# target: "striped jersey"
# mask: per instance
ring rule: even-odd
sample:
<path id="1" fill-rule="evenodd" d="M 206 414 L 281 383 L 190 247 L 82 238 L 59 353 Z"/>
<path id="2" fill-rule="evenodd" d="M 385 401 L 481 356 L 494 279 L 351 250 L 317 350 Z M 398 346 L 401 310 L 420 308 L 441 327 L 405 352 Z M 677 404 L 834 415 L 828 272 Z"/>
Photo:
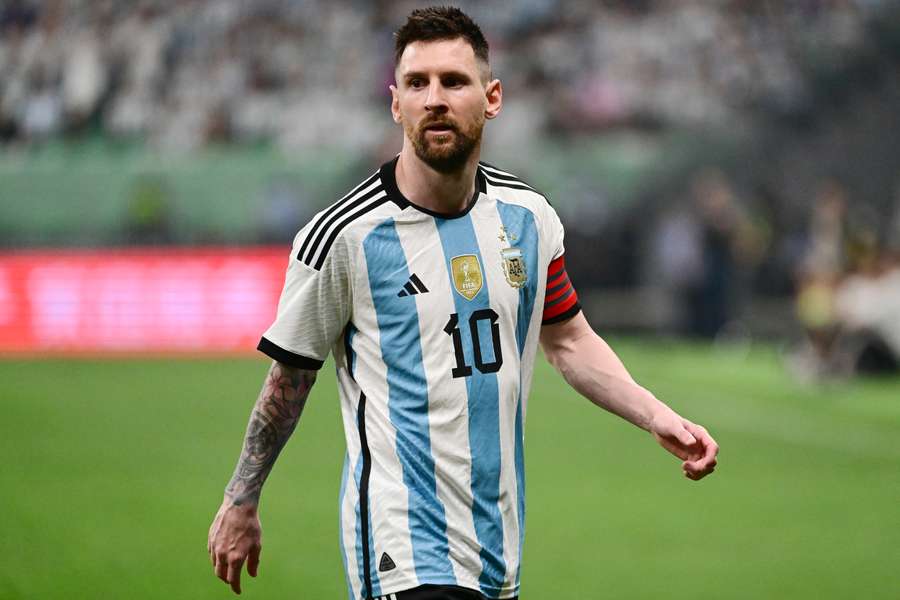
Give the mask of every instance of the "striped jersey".
<path id="1" fill-rule="evenodd" d="M 475 589 L 492 599 L 517 596 L 525 512 L 523 434 L 526 406 L 541 325 L 566 320 L 581 310 L 563 264 L 563 226 L 545 197 L 509 173 L 481 162 L 477 170 L 476 193 L 463 213 L 445 216 L 414 205 L 400 193 L 395 180 L 396 157 L 333 205 L 316 215 L 296 236 L 275 321 L 262 337 L 258 349 L 280 362 L 303 368 L 319 369 L 330 350 L 335 356 L 347 449 L 340 495 L 340 539 L 350 599 L 381 597 L 425 584 L 454 585 Z"/>

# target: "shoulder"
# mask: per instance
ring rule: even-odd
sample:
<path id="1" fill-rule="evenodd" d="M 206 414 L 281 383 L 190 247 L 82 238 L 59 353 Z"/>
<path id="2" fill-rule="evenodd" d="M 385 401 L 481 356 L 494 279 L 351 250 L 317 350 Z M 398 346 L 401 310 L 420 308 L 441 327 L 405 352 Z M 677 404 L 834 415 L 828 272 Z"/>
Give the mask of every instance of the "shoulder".
<path id="1" fill-rule="evenodd" d="M 486 184 L 486 193 L 500 203 L 516 205 L 529 210 L 542 223 L 553 223 L 558 219 L 547 195 L 537 188 L 511 172 L 491 164 L 481 161 L 479 165 L 479 170 Z"/>
<path id="2" fill-rule="evenodd" d="M 348 247 L 348 238 L 360 237 L 375 225 L 398 212 L 398 207 L 391 201 L 379 170 L 351 189 L 338 200 L 316 214 L 300 231 L 295 238 L 293 246 L 293 258 L 316 270 L 320 270 L 328 257 L 332 254 Z"/>
<path id="3" fill-rule="evenodd" d="M 539 205 L 550 205 L 549 199 L 544 193 L 515 174 L 489 163 L 481 161 L 478 168 L 485 179 L 487 186 L 494 189 L 499 195 L 521 200 L 526 200 L 534 202 Z"/>

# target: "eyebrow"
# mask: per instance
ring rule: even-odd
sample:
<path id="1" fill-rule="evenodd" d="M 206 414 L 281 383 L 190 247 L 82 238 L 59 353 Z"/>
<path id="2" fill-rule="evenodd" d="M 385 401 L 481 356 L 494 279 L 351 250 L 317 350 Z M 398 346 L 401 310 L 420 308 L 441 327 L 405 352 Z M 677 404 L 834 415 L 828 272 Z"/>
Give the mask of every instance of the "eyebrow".
<path id="1" fill-rule="evenodd" d="M 450 70 L 439 73 L 440 78 L 447 77 L 454 77 L 468 82 L 472 80 L 472 77 L 468 74 L 464 72 L 455 70 Z M 408 81 L 412 79 L 419 78 L 428 79 L 428 74 L 422 71 L 411 71 L 403 75 L 403 80 Z"/>

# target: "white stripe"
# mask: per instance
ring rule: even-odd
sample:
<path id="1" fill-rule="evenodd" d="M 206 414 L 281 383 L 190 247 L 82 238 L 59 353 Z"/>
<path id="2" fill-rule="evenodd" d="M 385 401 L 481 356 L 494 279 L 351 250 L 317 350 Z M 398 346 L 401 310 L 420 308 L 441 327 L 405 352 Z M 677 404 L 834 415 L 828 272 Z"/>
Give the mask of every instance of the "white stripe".
<path id="1" fill-rule="evenodd" d="M 453 378 L 451 374 L 455 361 L 450 338 L 442 328 L 455 311 L 454 296 L 434 219 L 430 217 L 398 228 L 398 235 L 407 257 L 413 257 L 408 269 L 418 275 L 430 292 L 414 296 L 419 316 L 420 334 L 423 351 L 423 367 L 429 391 L 429 432 L 434 463 L 437 496 L 444 506 L 449 547 L 449 560 L 457 582 L 476 580 L 482 569 L 472 512 L 471 463 L 468 429 L 468 408 L 465 378 Z"/>
<path id="2" fill-rule="evenodd" d="M 517 175 L 481 164 L 485 177 L 490 179 L 490 175 L 503 175 L 515 178 L 513 182 L 502 180 L 498 182 L 499 184 L 508 183 L 516 183 L 525 186 L 538 193 L 533 187 L 520 179 Z"/>
<path id="3" fill-rule="evenodd" d="M 398 568 L 379 574 L 381 585 L 386 587 L 400 580 L 406 581 L 412 578 L 415 588 L 418 584 L 415 573 L 408 519 L 408 491 L 404 483 L 401 465 L 396 452 L 396 431 L 391 424 L 387 402 L 388 398 L 387 369 L 382 359 L 378 324 L 370 289 L 364 253 L 360 253 L 361 259 L 354 288 L 355 300 L 354 321 L 358 329 L 353 342 L 357 351 L 356 366 L 356 380 L 367 393 L 366 422 L 367 439 L 372 459 L 369 483 L 369 497 L 383 499 L 370 503 L 374 547 L 372 551 L 376 562 L 371 568 L 376 569 L 378 559 L 384 551 L 391 556 Z"/>
<path id="4" fill-rule="evenodd" d="M 314 265 L 321 250 L 326 244 L 328 238 L 333 230 L 348 217 L 352 219 L 352 215 L 370 205 L 377 199 L 385 196 L 386 192 L 383 190 L 366 202 L 337 219 L 330 225 L 320 237 L 321 229 L 320 225 L 326 220 L 330 219 L 346 206 L 354 202 L 366 194 L 381 186 L 381 179 L 376 179 L 373 183 L 342 203 L 342 208 L 329 213 L 327 219 L 323 219 L 312 228 L 310 235 L 312 236 L 311 245 L 306 248 L 306 256 L 310 256 L 308 261 L 304 258 L 304 262 Z M 317 243 L 315 238 L 320 238 Z"/>
<path id="5" fill-rule="evenodd" d="M 345 493 L 341 507 L 341 520 L 346 562 L 345 566 L 350 584 L 355 598 L 360 596 L 365 583 L 359 578 L 359 567 L 357 562 L 356 533 L 356 522 L 355 509 L 359 496 L 354 476 L 357 460 L 359 456 L 358 452 L 350 455 L 348 466 L 348 479 L 345 489 Z"/>
<path id="6" fill-rule="evenodd" d="M 527 191 L 531 191 L 540 194 L 536 189 L 525 183 L 519 180 L 513 181 L 496 179 L 489 176 L 489 174 L 485 174 L 485 180 L 491 185 L 499 187 L 517 186 L 511 189 L 516 189 L 523 188 Z"/>
<path id="7" fill-rule="evenodd" d="M 340 507 L 341 534 L 346 561 L 344 565 L 354 596 L 358 598 L 362 591 L 364 583 L 360 580 L 356 549 L 356 519 L 355 508 L 359 498 L 358 490 L 355 479 L 355 470 L 361 448 L 356 423 L 356 408 L 359 396 L 359 389 L 350 377 L 346 369 L 338 369 L 338 381 L 340 392 L 342 412 L 348 457 L 348 477 Z M 342 354 L 342 362 L 346 366 L 346 358 Z"/>
<path id="8" fill-rule="evenodd" d="M 499 412 L 500 458 L 500 497 L 498 505 L 503 527 L 503 556 L 506 566 L 506 587 L 514 585 L 519 559 L 519 539 L 517 489 L 515 461 L 515 419 L 518 400 L 520 374 L 516 330 L 519 290 L 508 283 L 504 274 L 500 249 L 508 245 L 499 241 L 502 223 L 497 208 L 496 200 L 477 204 L 473 211 L 472 220 L 484 263 L 482 267 L 492 306 L 499 314 L 500 335 L 503 364 L 497 375 L 498 389 L 500 393 Z"/>
<path id="9" fill-rule="evenodd" d="M 479 163 L 482 168 L 487 171 L 499 174 L 513 177 L 519 179 L 517 175 L 502 170 L 494 167 L 489 166 L 484 163 Z"/>

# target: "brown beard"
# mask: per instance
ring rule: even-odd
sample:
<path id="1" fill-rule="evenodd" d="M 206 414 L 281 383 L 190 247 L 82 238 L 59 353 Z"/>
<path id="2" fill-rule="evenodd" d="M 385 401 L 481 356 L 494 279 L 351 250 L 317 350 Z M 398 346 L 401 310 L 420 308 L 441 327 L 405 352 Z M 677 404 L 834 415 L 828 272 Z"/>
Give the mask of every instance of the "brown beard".
<path id="1" fill-rule="evenodd" d="M 405 133 L 412 143 L 417 157 L 435 170 L 441 173 L 451 173 L 458 172 L 464 167 L 481 140 L 484 124 L 484 117 L 476 120 L 468 130 L 463 130 L 455 123 L 447 119 L 435 118 L 425 120 L 416 127 L 404 123 Z M 437 136 L 433 139 L 429 139 L 427 132 L 427 127 L 436 123 L 446 124 L 453 131 L 445 136 Z M 444 137 L 451 137 L 451 141 L 443 141 Z"/>

